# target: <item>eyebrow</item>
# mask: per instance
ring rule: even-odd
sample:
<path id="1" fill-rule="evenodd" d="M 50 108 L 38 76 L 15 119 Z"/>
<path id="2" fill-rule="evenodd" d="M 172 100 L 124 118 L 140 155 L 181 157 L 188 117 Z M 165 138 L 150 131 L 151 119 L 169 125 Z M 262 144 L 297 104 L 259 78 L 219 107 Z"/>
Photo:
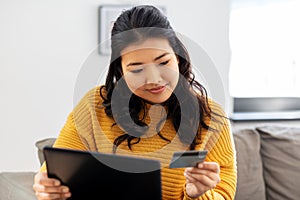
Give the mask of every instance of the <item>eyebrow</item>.
<path id="1" fill-rule="evenodd" d="M 171 53 L 167 53 L 167 52 L 155 58 L 154 61 L 156 61 L 165 56 Z"/>
<path id="2" fill-rule="evenodd" d="M 125 66 L 129 67 L 127 66 L 135 66 L 144 64 L 141 62 L 130 62 L 132 63 L 129 63 Z M 154 58 L 154 61 L 156 61 L 165 56 L 171 53 L 166 53 L 168 52 L 164 53 L 163 54 L 158 56 L 159 57 Z"/>

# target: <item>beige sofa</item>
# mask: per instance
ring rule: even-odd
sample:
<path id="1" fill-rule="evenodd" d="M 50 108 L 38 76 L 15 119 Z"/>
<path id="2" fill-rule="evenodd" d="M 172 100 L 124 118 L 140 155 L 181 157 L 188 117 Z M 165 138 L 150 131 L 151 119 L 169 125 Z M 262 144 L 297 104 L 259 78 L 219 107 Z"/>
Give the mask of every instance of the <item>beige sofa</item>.
<path id="1" fill-rule="evenodd" d="M 233 129 L 234 137 L 237 153 L 238 177 L 236 199 L 241 200 L 255 199 L 256 200 L 295 200 L 300 199 L 300 128 L 295 126 L 272 123 L 273 124 L 262 124 L 258 126 L 250 128 L 245 128 L 245 126 L 235 127 Z"/>
<path id="2" fill-rule="evenodd" d="M 294 126 L 269 123 L 256 125 L 247 125 L 239 126 L 238 123 L 232 123 L 233 134 L 237 152 L 238 178 L 237 187 L 236 200 L 288 200 L 296 200 L 300 199 L 300 129 Z M 2 172 L 0 175 L 0 200 L 31 200 L 36 199 L 32 189 L 33 179 L 35 172 Z M 35 144 L 38 148 L 40 162 L 44 161 L 41 151 L 44 145 L 50 145 L 54 142 L 55 138 L 40 140 Z"/>

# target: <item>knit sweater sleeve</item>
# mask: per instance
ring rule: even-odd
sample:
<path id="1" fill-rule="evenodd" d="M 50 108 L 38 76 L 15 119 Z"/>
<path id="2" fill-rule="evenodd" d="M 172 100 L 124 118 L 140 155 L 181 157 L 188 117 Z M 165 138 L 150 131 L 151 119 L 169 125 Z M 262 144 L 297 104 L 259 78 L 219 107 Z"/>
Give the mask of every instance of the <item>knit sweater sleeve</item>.
<path id="1" fill-rule="evenodd" d="M 220 165 L 220 175 L 221 181 L 215 188 L 208 191 L 197 199 L 202 200 L 212 200 L 210 199 L 219 200 L 233 200 L 235 195 L 236 189 L 237 175 L 236 160 L 236 156 L 235 147 L 229 121 L 228 119 L 224 117 L 221 117 L 217 119 L 222 122 L 217 126 L 219 130 L 219 135 L 215 142 L 212 146 L 210 151 L 207 157 L 207 161 L 216 162 Z M 223 116 L 225 116 L 225 114 L 221 108 L 217 105 L 212 105 L 213 110 Z M 184 186 L 184 200 L 192 200 L 187 195 Z"/>
<path id="2" fill-rule="evenodd" d="M 73 112 L 71 112 L 68 117 L 67 120 L 67 121 L 61 131 L 56 141 L 53 146 L 55 147 L 62 148 L 66 148 L 80 150 L 87 150 L 82 141 L 78 133 L 75 125 L 73 116 Z"/>

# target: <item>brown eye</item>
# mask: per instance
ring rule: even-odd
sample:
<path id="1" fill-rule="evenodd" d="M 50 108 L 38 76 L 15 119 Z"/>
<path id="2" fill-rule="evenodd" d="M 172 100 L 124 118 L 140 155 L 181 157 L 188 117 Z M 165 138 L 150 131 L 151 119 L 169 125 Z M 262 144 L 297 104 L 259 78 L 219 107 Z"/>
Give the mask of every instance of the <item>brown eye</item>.
<path id="1" fill-rule="evenodd" d="M 142 69 L 137 69 L 135 70 L 131 70 L 130 72 L 134 73 L 138 73 L 142 71 Z"/>
<path id="2" fill-rule="evenodd" d="M 164 62 L 163 62 L 158 65 L 163 66 L 167 64 L 168 64 L 169 60 Z"/>

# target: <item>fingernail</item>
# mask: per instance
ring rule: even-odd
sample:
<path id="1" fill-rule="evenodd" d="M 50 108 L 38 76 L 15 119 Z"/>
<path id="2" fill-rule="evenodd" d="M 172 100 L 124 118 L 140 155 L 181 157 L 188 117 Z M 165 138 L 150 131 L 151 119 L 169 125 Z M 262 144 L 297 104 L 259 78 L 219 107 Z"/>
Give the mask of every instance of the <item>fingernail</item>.
<path id="1" fill-rule="evenodd" d="M 68 193 L 63 196 L 67 197 L 70 197 L 71 195 L 71 193 Z"/>
<path id="2" fill-rule="evenodd" d="M 187 172 L 192 170 L 192 168 L 190 167 L 188 167 L 184 170 Z"/>
<path id="3" fill-rule="evenodd" d="M 55 181 L 54 184 L 56 186 L 60 185 L 60 182 L 59 181 Z"/>
<path id="4" fill-rule="evenodd" d="M 198 168 L 203 168 L 203 164 L 198 164 Z"/>
<path id="5" fill-rule="evenodd" d="M 63 188 L 62 192 L 63 191 L 65 193 L 66 193 L 70 190 L 67 188 Z"/>

